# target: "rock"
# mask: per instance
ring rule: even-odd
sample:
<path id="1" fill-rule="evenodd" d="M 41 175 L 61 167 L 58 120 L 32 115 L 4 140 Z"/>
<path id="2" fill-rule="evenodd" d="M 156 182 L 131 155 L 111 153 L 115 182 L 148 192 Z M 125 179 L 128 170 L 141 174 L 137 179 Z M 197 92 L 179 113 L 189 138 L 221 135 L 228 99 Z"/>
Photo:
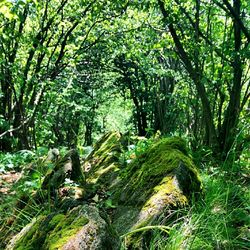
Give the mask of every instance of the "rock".
<path id="1" fill-rule="evenodd" d="M 167 216 L 168 212 L 188 204 L 191 197 L 197 195 L 201 190 L 201 184 L 197 170 L 188 152 L 188 149 L 184 140 L 178 137 L 168 138 L 162 139 L 156 138 L 154 143 L 139 157 L 125 167 L 120 166 L 118 158 L 122 151 L 121 143 L 122 139 L 121 135 L 117 133 L 107 133 L 96 145 L 94 149 L 85 162 L 85 167 L 88 166 L 88 171 L 85 183 L 94 185 L 93 194 L 94 199 L 101 188 L 105 192 L 111 195 L 102 199 L 107 200 L 112 204 L 110 217 L 113 223 L 112 224 L 119 234 L 123 235 L 129 232 L 145 226 L 159 224 L 158 219 L 165 215 Z M 136 233 L 126 237 L 126 244 L 128 248 L 135 249 L 143 249 L 147 247 L 145 240 L 148 236 L 144 238 L 144 233 Z"/>
<path id="2" fill-rule="evenodd" d="M 83 186 L 85 182 L 85 177 L 81 168 L 79 156 L 79 155 L 77 151 L 78 150 L 72 149 L 61 159 L 55 162 L 55 165 L 53 169 L 48 171 L 46 175 L 42 184 L 42 189 L 49 189 L 54 190 L 59 188 L 64 182 L 66 178 L 70 179 L 81 186 Z"/>
<path id="3" fill-rule="evenodd" d="M 189 155 L 184 141 L 180 138 L 169 138 L 160 140 L 152 145 L 147 151 L 123 170 L 120 175 L 120 183 L 114 188 L 112 197 L 117 206 L 116 212 L 114 210 L 112 221 L 114 221 L 113 225 L 120 235 L 122 235 L 142 227 L 149 225 L 159 224 L 158 219 L 168 213 L 169 210 L 187 205 L 191 197 L 201 191 L 201 183 L 196 168 Z M 134 249 L 143 249 L 147 246 L 143 237 L 143 233 L 137 233 L 126 238 L 127 247 Z"/>
<path id="4" fill-rule="evenodd" d="M 84 167 L 86 174 L 86 181 L 88 184 L 95 185 L 111 186 L 113 182 L 115 182 L 117 176 L 120 169 L 119 160 L 120 155 L 122 151 L 121 141 L 121 134 L 117 132 L 108 132 L 95 144 L 94 149 L 87 158 L 84 163 Z"/>
<path id="5" fill-rule="evenodd" d="M 57 148 L 53 148 L 49 150 L 46 160 L 47 161 L 55 162 L 59 157 L 60 153 L 58 149 Z"/>
<path id="6" fill-rule="evenodd" d="M 154 143 L 139 157 L 125 167 L 120 166 L 118 158 L 122 151 L 121 143 L 122 139 L 121 135 L 117 133 L 107 133 L 96 145 L 94 149 L 85 162 L 89 169 L 87 174 L 86 183 L 94 185 L 92 196 L 95 198 L 97 193 L 102 189 L 104 193 L 110 193 L 108 197 L 103 196 L 103 205 L 107 199 L 112 205 L 108 208 L 112 211 L 110 215 L 112 224 L 119 235 L 123 235 L 129 232 L 145 226 L 159 224 L 159 218 L 169 213 L 168 211 L 182 207 L 188 204 L 191 197 L 197 195 L 201 190 L 201 182 L 196 168 L 188 152 L 188 149 L 184 140 L 178 137 L 168 138 L 162 139 L 156 138 Z M 146 238 L 149 238 L 148 234 L 144 238 L 144 233 L 137 233 L 126 236 L 126 247 L 133 249 L 142 249 L 147 248 Z"/>
<path id="7" fill-rule="evenodd" d="M 97 208 L 89 205 L 82 205 L 84 206 L 79 206 L 72 209 L 66 214 L 60 213 L 52 214 L 38 217 L 37 220 L 26 226 L 8 245 L 5 249 L 12 250 L 19 249 L 32 250 L 36 249 L 63 250 L 106 250 L 119 249 L 120 242 L 119 241 L 119 237 L 112 232 L 114 232 L 105 220 L 101 217 Z"/>
<path id="8" fill-rule="evenodd" d="M 115 196 L 118 196 L 117 201 L 129 205 L 142 206 L 151 197 L 164 190 L 164 193 L 171 193 L 170 197 L 176 197 L 176 199 L 169 199 L 169 202 L 176 205 L 179 204 L 185 205 L 189 196 L 196 192 L 200 192 L 200 180 L 195 166 L 188 154 L 185 142 L 180 138 L 166 138 L 168 139 L 163 139 L 153 144 L 147 151 L 121 171 L 120 176 L 121 181 L 120 183 L 121 189 L 115 190 Z"/>

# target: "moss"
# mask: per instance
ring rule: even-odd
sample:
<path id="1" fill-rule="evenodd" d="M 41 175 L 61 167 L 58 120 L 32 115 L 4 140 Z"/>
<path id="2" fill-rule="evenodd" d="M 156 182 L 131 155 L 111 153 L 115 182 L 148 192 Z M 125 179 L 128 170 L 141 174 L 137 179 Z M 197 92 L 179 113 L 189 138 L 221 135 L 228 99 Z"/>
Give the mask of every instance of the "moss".
<path id="1" fill-rule="evenodd" d="M 89 159 L 93 157 L 107 156 L 106 155 L 106 154 L 109 150 L 109 152 L 114 151 L 120 151 L 120 140 L 121 136 L 120 133 L 116 132 L 110 132 L 106 134 L 105 134 L 96 144 L 92 153 L 88 158 Z"/>
<path id="2" fill-rule="evenodd" d="M 98 182 L 105 183 L 106 183 L 107 179 L 109 176 L 109 175 L 113 174 L 118 171 L 119 171 L 119 166 L 117 164 L 113 163 L 112 163 L 106 167 L 101 167 L 91 175 L 88 179 L 88 183 L 95 184 Z"/>
<path id="3" fill-rule="evenodd" d="M 80 230 L 83 226 L 87 224 L 89 220 L 87 218 L 78 216 L 78 210 L 74 208 L 71 212 L 65 215 L 63 214 L 55 214 L 47 216 L 42 216 L 38 218 L 38 219 L 31 228 L 15 245 L 14 249 L 19 250 L 31 250 L 40 249 L 38 250 L 49 249 L 51 250 L 56 249 L 61 249 L 64 244 Z"/>
<path id="4" fill-rule="evenodd" d="M 174 176 L 166 176 L 161 182 L 160 184 L 155 187 L 154 187 L 152 196 L 149 198 L 143 207 L 142 210 L 147 210 L 149 207 L 152 212 L 152 210 L 156 210 L 161 211 L 163 208 L 165 204 L 169 204 L 172 206 L 183 206 L 187 204 L 188 200 L 187 198 L 176 184 L 176 181 Z"/>
<path id="5" fill-rule="evenodd" d="M 121 145 L 120 141 L 121 135 L 117 132 L 109 132 L 102 137 L 96 144 L 92 152 L 86 160 L 85 164 L 91 166 L 90 170 L 87 174 L 86 183 L 93 185 L 97 184 L 97 185 L 101 184 L 105 186 L 109 186 L 109 184 L 113 182 L 113 180 L 117 177 L 119 169 L 119 165 L 118 163 L 121 151 Z"/>
<path id="6" fill-rule="evenodd" d="M 40 216 L 30 229 L 24 236 L 19 239 L 15 245 L 14 249 L 18 250 L 22 250 L 27 249 L 27 250 L 38 249 L 43 249 L 42 246 L 43 241 L 45 240 L 46 234 L 46 229 L 44 230 L 40 230 L 40 226 L 43 220 L 45 220 L 45 216 Z"/>
<path id="7" fill-rule="evenodd" d="M 84 217 L 78 218 L 74 218 L 74 216 L 67 217 L 67 216 L 62 220 L 60 221 L 54 229 L 49 235 L 46 240 L 45 245 L 48 245 L 48 249 L 52 250 L 57 249 L 62 249 L 63 245 L 79 231 L 82 227 L 88 223 L 88 219 Z"/>
<path id="8" fill-rule="evenodd" d="M 131 202 L 135 201 L 139 204 L 140 202 L 144 202 L 155 191 L 154 187 L 159 188 L 162 186 L 158 186 L 161 182 L 164 177 L 175 171 L 175 172 L 183 165 L 187 170 L 185 174 L 192 177 L 187 180 L 191 182 L 197 183 L 197 189 L 200 185 L 200 182 L 197 171 L 193 162 L 191 158 L 189 157 L 187 147 L 185 142 L 182 138 L 174 137 L 172 138 L 165 138 L 159 141 L 154 144 L 142 155 L 129 165 L 127 167 L 121 174 L 121 178 L 123 181 L 123 183 L 127 183 L 121 192 L 123 192 L 120 197 L 125 197 L 121 200 L 124 201 Z M 179 175 L 181 178 L 181 173 Z M 172 187 L 167 187 L 170 189 Z M 187 194 L 189 191 L 187 189 Z"/>
<path id="9" fill-rule="evenodd" d="M 58 214 L 54 216 L 51 220 L 48 225 L 50 229 L 51 228 L 55 228 L 57 225 L 58 224 L 65 219 L 65 215 L 61 214 Z"/>

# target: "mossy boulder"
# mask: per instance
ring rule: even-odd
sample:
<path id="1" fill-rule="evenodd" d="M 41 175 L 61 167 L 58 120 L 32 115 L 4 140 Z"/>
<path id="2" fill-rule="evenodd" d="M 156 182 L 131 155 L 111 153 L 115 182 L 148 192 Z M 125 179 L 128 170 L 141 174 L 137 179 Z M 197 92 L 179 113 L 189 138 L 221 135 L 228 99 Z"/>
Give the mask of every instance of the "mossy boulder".
<path id="1" fill-rule="evenodd" d="M 122 185 L 121 189 L 116 191 L 116 195 L 118 195 L 118 202 L 128 205 L 134 205 L 138 206 L 142 205 L 152 197 L 160 192 L 168 193 L 173 197 L 177 195 L 180 199 L 171 199 L 168 201 L 174 204 L 185 205 L 189 196 L 200 191 L 200 181 L 197 170 L 192 160 L 188 154 L 188 152 L 185 141 L 177 137 L 172 138 L 165 138 L 155 143 L 145 152 L 123 170 L 120 175 Z"/>
<path id="2" fill-rule="evenodd" d="M 85 185 L 85 177 L 80 164 L 79 154 L 78 154 L 77 150 L 73 149 L 69 151 L 68 151 L 66 155 L 60 159 L 60 158 L 56 161 L 53 168 L 48 171 L 43 181 L 42 185 L 42 189 L 49 189 L 53 190 L 57 189 L 64 183 L 66 178 L 68 178 L 75 182 L 77 184 L 81 186 Z"/>
<path id="3" fill-rule="evenodd" d="M 120 181 L 113 193 L 113 199 L 117 207 L 113 214 L 113 225 L 120 235 L 122 235 L 142 227 L 159 223 L 158 219 L 168 213 L 167 211 L 175 208 L 182 207 L 188 204 L 191 198 L 201 191 L 201 184 L 197 170 L 188 152 L 185 141 L 177 137 L 172 138 L 166 138 L 153 143 L 143 154 L 121 171 L 120 176 Z M 144 240 L 141 233 L 127 237 L 127 245 L 133 248 L 144 248 Z"/>
<path id="4" fill-rule="evenodd" d="M 115 181 L 117 176 L 120 169 L 119 160 L 120 155 L 122 152 L 122 148 L 121 141 L 122 135 L 118 132 L 108 132 L 94 145 L 94 149 L 84 162 L 84 168 L 86 176 L 86 181 L 88 184 L 109 186 L 112 185 L 112 182 Z"/>
<path id="5" fill-rule="evenodd" d="M 58 250 L 62 249 L 66 250 L 77 249 L 81 250 L 100 249 L 117 249 L 119 246 L 119 238 L 115 235 L 106 221 L 102 219 L 97 208 L 89 205 L 82 205 L 72 209 L 67 213 L 54 213 L 47 216 L 40 216 L 31 223 L 26 226 L 19 234 L 12 239 L 6 248 L 8 250 L 50 250 Z"/>
<path id="6" fill-rule="evenodd" d="M 121 235 L 145 226 L 157 224 L 160 223 L 158 219 L 168 215 L 168 211 L 185 206 L 190 202 L 191 198 L 200 193 L 201 189 L 201 182 L 196 168 L 189 153 L 185 140 L 178 137 L 157 139 L 138 157 L 132 162 L 125 166 L 121 166 L 118 159 L 122 151 L 122 136 L 118 133 L 110 133 L 105 135 L 95 146 L 93 151 L 85 162 L 85 166 L 89 166 L 86 183 L 92 183 L 96 188 L 93 194 L 98 193 L 101 189 L 110 194 L 106 199 L 113 205 L 108 208 L 111 210 L 110 215 L 114 229 Z M 127 246 L 133 248 L 145 248 L 145 238 L 143 233 L 137 233 L 126 237 Z"/>

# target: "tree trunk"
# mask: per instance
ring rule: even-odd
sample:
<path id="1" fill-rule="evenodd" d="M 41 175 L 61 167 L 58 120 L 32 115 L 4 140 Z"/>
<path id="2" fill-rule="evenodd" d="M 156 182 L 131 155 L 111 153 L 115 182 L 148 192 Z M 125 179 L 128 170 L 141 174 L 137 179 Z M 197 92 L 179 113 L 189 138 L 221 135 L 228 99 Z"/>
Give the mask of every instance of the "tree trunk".
<path id="1" fill-rule="evenodd" d="M 197 92 L 202 104 L 204 120 L 205 120 L 206 138 L 206 144 L 210 146 L 214 149 L 215 153 L 218 149 L 218 144 L 215 127 L 212 114 L 211 107 L 205 87 L 203 83 L 202 82 L 202 78 L 200 74 L 200 70 L 198 71 L 194 68 L 190 59 L 182 44 L 180 39 L 172 22 L 168 22 L 169 13 L 168 12 L 165 8 L 164 3 L 162 0 L 158 0 L 159 5 L 166 23 L 169 29 L 171 35 L 175 44 L 177 51 L 190 77 L 193 81 L 196 87 Z"/>
<path id="2" fill-rule="evenodd" d="M 240 54 L 241 44 L 242 44 L 241 29 L 239 22 L 234 17 L 233 21 L 234 35 L 234 51 L 233 74 L 233 84 L 230 93 L 230 98 L 228 106 L 226 111 L 224 120 L 220 134 L 219 138 L 220 140 L 220 146 L 223 153 L 223 158 L 226 158 L 231 149 L 232 149 L 237 132 L 237 126 L 239 121 L 240 107 L 241 94 L 242 86 L 241 84 L 242 80 L 242 72 L 243 74 L 242 66 L 242 62 Z M 239 18 L 240 14 L 240 0 L 234 0 L 234 11 Z"/>
<path id="3" fill-rule="evenodd" d="M 86 121 L 85 124 L 85 140 L 84 145 L 87 146 L 91 146 L 93 142 L 92 136 L 93 124 L 92 122 Z"/>

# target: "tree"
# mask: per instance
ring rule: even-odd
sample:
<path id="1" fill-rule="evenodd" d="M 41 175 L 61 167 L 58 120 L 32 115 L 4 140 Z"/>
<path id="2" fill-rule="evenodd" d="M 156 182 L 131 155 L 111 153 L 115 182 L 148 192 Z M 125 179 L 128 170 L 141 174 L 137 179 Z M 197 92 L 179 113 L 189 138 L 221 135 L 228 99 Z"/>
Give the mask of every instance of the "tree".
<path id="1" fill-rule="evenodd" d="M 177 53 L 182 61 L 185 68 L 193 82 L 202 104 L 202 111 L 206 133 L 205 142 L 213 148 L 214 152 L 220 152 L 225 159 L 233 145 L 237 132 L 237 128 L 240 114 L 250 95 L 249 88 L 249 81 L 245 81 L 247 74 L 247 58 L 244 52 L 249 44 L 248 30 L 244 23 L 244 15 L 240 0 L 235 0 L 233 6 L 227 1 L 223 1 L 222 5 L 215 1 L 212 6 L 197 0 L 193 3 L 184 4 L 179 2 L 178 0 L 170 1 L 165 5 L 163 1 L 159 0 L 158 4 L 163 15 L 164 21 L 171 35 L 175 45 Z M 213 23 L 219 23 L 224 25 L 221 29 L 213 25 Z M 211 92 L 211 82 L 215 97 Z M 229 98 L 228 104 L 224 101 Z M 195 14 L 193 18 L 192 10 Z M 203 24 L 208 21 L 207 25 Z M 205 53 L 206 57 L 201 53 Z M 226 86 L 223 81 L 226 81 Z M 219 15 L 223 11 L 224 13 Z"/>
<path id="2" fill-rule="evenodd" d="M 114 31 L 119 34 L 119 38 L 114 43 L 114 49 L 112 53 L 115 54 L 114 62 L 116 70 L 120 75 L 117 81 L 117 86 L 125 96 L 128 91 L 130 98 L 133 102 L 134 106 L 133 113 L 133 119 L 137 133 L 144 136 L 149 135 L 148 131 L 155 132 L 159 130 L 164 134 L 170 134 L 176 130 L 177 126 L 175 123 L 178 113 L 173 111 L 176 109 L 174 92 L 175 90 L 175 73 L 181 64 L 174 54 L 169 48 L 164 48 L 164 46 L 169 46 L 169 41 L 166 40 L 162 30 L 153 28 L 160 22 L 158 13 L 154 16 L 149 17 L 146 11 L 129 7 L 127 13 L 123 16 L 123 20 L 119 19 L 119 29 Z M 132 20 L 128 26 L 128 18 Z"/>
<path id="3" fill-rule="evenodd" d="M 0 5 L 5 7 L 0 14 L 1 24 L 2 22 L 0 37 L 1 46 L 0 50 L 1 54 L 0 64 L 1 74 L 1 92 L 2 104 L 0 110 L 1 117 L 10 128 L 5 132 L 6 126 L 1 128 L 1 138 L 5 136 L 1 141 L 0 149 L 5 150 L 9 149 L 13 146 L 9 138 L 16 138 L 18 148 L 30 148 L 32 129 L 34 129 L 34 124 L 35 117 L 47 91 L 49 91 L 54 82 L 66 68 L 74 66 L 74 61 L 80 54 L 85 53 L 100 40 L 104 33 L 99 27 L 100 23 L 108 22 L 117 16 L 121 15 L 127 4 L 113 3 L 109 1 L 70 1 L 66 0 L 60 1 L 55 0 L 35 1 L 20 1 L 13 2 L 5 1 Z"/>

